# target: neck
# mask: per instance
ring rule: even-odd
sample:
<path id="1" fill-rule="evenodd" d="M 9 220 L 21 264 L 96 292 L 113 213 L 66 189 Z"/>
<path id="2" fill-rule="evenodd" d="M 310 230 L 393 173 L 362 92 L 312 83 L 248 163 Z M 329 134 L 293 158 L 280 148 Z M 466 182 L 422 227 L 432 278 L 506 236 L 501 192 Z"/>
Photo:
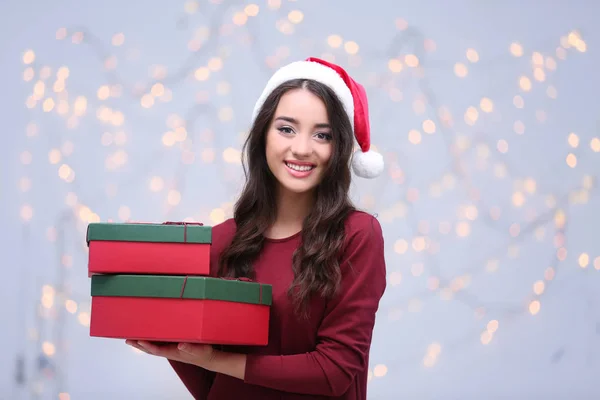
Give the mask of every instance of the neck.
<path id="1" fill-rule="evenodd" d="M 314 205 L 314 192 L 300 193 L 294 193 L 279 188 L 276 201 L 277 213 L 275 220 L 271 228 L 271 235 L 285 237 L 300 231 L 304 220 Z"/>

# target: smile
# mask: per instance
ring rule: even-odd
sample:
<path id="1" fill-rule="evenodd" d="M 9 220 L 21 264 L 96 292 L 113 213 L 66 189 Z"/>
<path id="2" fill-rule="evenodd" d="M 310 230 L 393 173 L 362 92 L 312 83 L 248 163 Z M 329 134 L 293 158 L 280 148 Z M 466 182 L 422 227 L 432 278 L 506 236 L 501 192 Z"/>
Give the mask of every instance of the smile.
<path id="1" fill-rule="evenodd" d="M 295 164 L 288 162 L 284 161 L 284 162 L 287 167 L 296 171 L 302 172 L 306 172 L 311 170 L 315 168 L 315 165 L 309 164 L 302 164 L 304 165 Z"/>
<path id="2" fill-rule="evenodd" d="M 309 176 L 316 167 L 316 165 L 312 164 L 298 164 L 284 161 L 287 170 L 293 177 L 298 178 L 305 178 Z"/>

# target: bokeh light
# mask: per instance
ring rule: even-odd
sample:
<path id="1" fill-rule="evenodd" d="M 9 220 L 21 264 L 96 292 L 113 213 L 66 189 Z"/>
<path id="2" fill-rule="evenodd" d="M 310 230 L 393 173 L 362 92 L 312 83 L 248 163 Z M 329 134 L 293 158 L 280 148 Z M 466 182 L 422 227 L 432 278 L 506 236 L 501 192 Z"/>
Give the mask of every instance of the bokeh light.
<path id="1" fill-rule="evenodd" d="M 326 25 L 314 30 L 314 9 L 299 1 L 270 0 L 233 5 L 218 18 L 207 12 L 225 7 L 223 0 L 196 1 L 178 3 L 177 33 L 168 50 L 154 50 L 145 34 L 121 25 L 116 30 L 92 32 L 91 26 L 51 28 L 52 54 L 47 51 L 48 35 L 21 48 L 13 61 L 19 65 L 17 78 L 25 91 L 17 100 L 27 118 L 19 133 L 19 146 L 11 160 L 19 202 L 15 209 L 28 249 L 37 248 L 48 257 L 42 267 L 62 273 L 42 274 L 35 293 L 36 317 L 47 326 L 76 323 L 78 335 L 87 335 L 91 314 L 87 292 L 85 226 L 91 222 L 190 220 L 216 225 L 231 217 L 241 178 L 241 145 L 247 134 L 253 96 L 261 91 L 264 79 L 285 63 L 309 54 L 342 64 L 363 83 L 369 93 L 373 146 L 386 156 L 386 169 L 379 181 L 356 183 L 357 203 L 378 217 L 385 231 L 388 288 L 377 319 L 381 327 L 371 354 L 369 380 L 377 390 L 381 381 L 394 388 L 414 370 L 432 374 L 461 360 L 464 348 L 477 348 L 480 356 L 505 349 L 518 332 L 542 332 L 550 312 L 558 314 L 568 277 L 584 277 L 591 282 L 600 271 L 600 254 L 588 236 L 594 237 L 598 224 L 584 215 L 598 215 L 597 183 L 600 136 L 576 108 L 590 100 L 574 99 L 572 83 L 593 54 L 593 42 L 576 30 L 560 32 L 538 44 L 523 36 L 491 44 L 484 40 L 458 47 L 442 35 L 431 35 L 403 17 L 389 15 L 380 24 L 395 35 L 370 40 L 357 31 Z M 37 352 L 58 363 L 70 348 L 65 340 L 38 328 L 30 335 Z M 75 395 L 62 390 L 52 396 L 68 400 Z M 397 333 L 408 331 L 401 344 Z M 152 26 L 161 32 L 172 28 Z"/>

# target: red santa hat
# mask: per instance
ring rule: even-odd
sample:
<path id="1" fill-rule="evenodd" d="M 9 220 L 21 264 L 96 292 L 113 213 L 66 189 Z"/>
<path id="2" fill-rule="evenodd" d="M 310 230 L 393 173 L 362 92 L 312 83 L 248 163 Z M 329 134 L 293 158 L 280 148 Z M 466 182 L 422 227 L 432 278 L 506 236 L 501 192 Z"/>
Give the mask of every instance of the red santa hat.
<path id="1" fill-rule="evenodd" d="M 342 103 L 351 123 L 356 140 L 361 150 L 355 152 L 352 158 L 352 166 L 356 175 L 365 178 L 374 178 L 380 175 L 384 168 L 383 156 L 371 149 L 370 136 L 370 129 L 367 96 L 364 87 L 352 79 L 344 69 L 339 66 L 317 58 L 311 57 L 303 61 L 293 62 L 281 68 L 271 77 L 255 105 L 252 117 L 253 122 L 262 107 L 264 102 L 271 92 L 284 82 L 295 79 L 308 79 L 317 81 L 331 88 Z"/>

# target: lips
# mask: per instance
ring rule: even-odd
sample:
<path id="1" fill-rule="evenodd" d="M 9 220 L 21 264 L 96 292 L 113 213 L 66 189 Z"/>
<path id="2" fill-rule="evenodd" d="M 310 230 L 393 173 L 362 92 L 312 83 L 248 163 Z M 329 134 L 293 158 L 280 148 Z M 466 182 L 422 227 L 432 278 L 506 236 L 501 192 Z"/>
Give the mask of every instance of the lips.
<path id="1" fill-rule="evenodd" d="M 290 161 L 284 161 L 285 165 L 289 168 L 293 170 L 301 172 L 305 172 L 310 171 L 316 167 L 316 165 L 311 163 L 304 162 Z"/>

